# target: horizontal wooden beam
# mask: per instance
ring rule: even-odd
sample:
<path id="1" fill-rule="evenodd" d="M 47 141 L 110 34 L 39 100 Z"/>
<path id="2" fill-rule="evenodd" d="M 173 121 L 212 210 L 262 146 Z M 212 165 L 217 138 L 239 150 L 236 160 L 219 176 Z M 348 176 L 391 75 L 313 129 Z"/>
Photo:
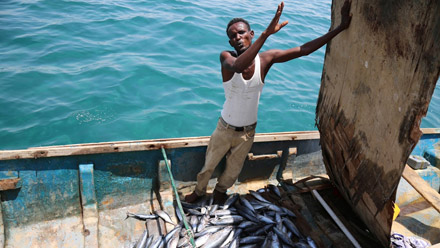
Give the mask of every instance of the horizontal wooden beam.
<path id="1" fill-rule="evenodd" d="M 421 128 L 422 133 L 425 134 L 440 134 L 440 128 Z"/>
<path id="2" fill-rule="evenodd" d="M 199 137 L 175 138 L 163 139 L 141 140 L 110 142 L 77 144 L 56 146 L 36 147 L 19 150 L 0 150 L 0 160 L 27 159 L 31 158 L 50 157 L 93 154 L 106 153 L 125 152 L 151 150 L 156 150 L 163 146 L 168 149 L 190 147 L 207 146 L 209 140 L 209 136 L 201 136 Z M 254 142 L 287 141 L 292 140 L 302 140 L 319 139 L 320 135 L 318 131 L 299 131 L 297 132 L 260 133 L 255 135 Z M 421 128 L 422 132 L 425 134 L 440 134 L 440 128 Z"/>
<path id="3" fill-rule="evenodd" d="M 404 179 L 406 179 L 411 186 L 434 208 L 439 212 L 440 212 L 440 194 L 437 192 L 424 180 L 410 167 L 406 165 L 402 175 Z"/>
<path id="4" fill-rule="evenodd" d="M 0 151 L 0 160 L 27 159 L 31 158 L 52 157 L 78 155 L 96 154 L 105 153 L 127 152 L 153 150 L 159 150 L 163 145 L 166 149 L 190 147 L 207 146 L 209 141 L 209 136 L 200 136 L 202 137 L 179 138 L 161 139 L 145 140 L 112 142 L 92 143 L 57 146 L 37 147 L 21 150 L 8 150 Z M 254 142 L 286 141 L 293 140 L 302 140 L 319 139 L 319 131 L 302 131 L 300 132 L 260 133 L 255 136 Z"/>

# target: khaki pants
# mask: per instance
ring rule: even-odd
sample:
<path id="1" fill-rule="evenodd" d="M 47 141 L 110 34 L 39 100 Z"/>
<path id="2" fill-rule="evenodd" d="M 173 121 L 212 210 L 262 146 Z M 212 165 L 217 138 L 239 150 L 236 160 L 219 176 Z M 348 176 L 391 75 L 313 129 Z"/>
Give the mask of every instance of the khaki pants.
<path id="1" fill-rule="evenodd" d="M 197 195 L 201 196 L 206 194 L 207 185 L 214 171 L 218 164 L 226 153 L 226 166 L 224 171 L 218 179 L 215 189 L 220 192 L 225 192 L 234 184 L 240 173 L 247 155 L 250 150 L 254 140 L 255 129 L 246 131 L 237 131 L 227 128 L 219 119 L 219 121 L 215 130 L 211 136 L 208 146 L 204 166 L 197 176 L 197 184 L 195 190 Z"/>

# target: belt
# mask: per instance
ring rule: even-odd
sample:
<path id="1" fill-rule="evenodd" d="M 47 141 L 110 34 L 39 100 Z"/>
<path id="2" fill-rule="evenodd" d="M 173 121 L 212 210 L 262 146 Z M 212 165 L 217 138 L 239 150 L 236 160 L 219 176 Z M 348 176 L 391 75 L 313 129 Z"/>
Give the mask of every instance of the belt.
<path id="1" fill-rule="evenodd" d="M 222 123 L 226 128 L 231 129 L 235 131 L 247 131 L 254 130 L 256 127 L 257 123 L 251 124 L 251 125 L 239 127 L 228 124 L 221 116 L 220 118 L 219 118 Z"/>

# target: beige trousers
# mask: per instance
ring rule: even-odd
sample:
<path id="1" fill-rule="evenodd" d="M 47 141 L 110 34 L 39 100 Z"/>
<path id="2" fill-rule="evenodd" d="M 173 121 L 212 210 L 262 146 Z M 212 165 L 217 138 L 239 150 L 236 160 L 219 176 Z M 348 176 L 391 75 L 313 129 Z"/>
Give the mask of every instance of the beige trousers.
<path id="1" fill-rule="evenodd" d="M 215 169 L 226 153 L 226 166 L 224 171 L 218 179 L 215 189 L 220 192 L 225 192 L 234 184 L 240 173 L 247 155 L 251 148 L 254 140 L 255 129 L 247 131 L 237 131 L 227 128 L 219 119 L 219 121 L 215 130 L 211 136 L 208 146 L 204 166 L 197 176 L 197 184 L 195 190 L 197 195 L 201 196 L 206 194 L 207 185 Z"/>

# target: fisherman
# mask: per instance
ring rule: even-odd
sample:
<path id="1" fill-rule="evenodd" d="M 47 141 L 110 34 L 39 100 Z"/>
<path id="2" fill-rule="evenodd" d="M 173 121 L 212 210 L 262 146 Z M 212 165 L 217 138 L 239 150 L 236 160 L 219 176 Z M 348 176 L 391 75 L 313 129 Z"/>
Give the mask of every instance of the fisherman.
<path id="1" fill-rule="evenodd" d="M 218 180 L 213 193 L 214 202 L 221 204 L 227 197 L 226 192 L 235 182 L 240 173 L 247 155 L 253 143 L 257 121 L 257 115 L 259 99 L 264 85 L 264 80 L 269 70 L 274 63 L 282 63 L 299 57 L 308 55 L 324 45 L 349 26 L 351 19 L 350 10 L 351 2 L 346 0 L 341 10 L 341 22 L 339 26 L 320 37 L 306 43 L 301 46 L 292 48 L 286 50 L 272 49 L 263 52 L 259 51 L 269 36 L 276 33 L 288 24 L 288 20 L 278 24 L 284 5 L 283 1 L 279 4 L 275 15 L 271 22 L 253 44 L 254 32 L 247 21 L 241 18 L 233 18 L 227 25 L 226 32 L 229 39 L 229 43 L 236 51 L 222 51 L 220 56 L 222 80 L 226 99 L 216 129 L 212 134 L 208 146 L 204 166 L 197 176 L 197 183 L 195 191 L 185 197 L 185 201 L 191 203 L 196 201 L 206 194 L 207 185 L 214 170 L 222 158 L 226 155 L 226 168 Z"/>

